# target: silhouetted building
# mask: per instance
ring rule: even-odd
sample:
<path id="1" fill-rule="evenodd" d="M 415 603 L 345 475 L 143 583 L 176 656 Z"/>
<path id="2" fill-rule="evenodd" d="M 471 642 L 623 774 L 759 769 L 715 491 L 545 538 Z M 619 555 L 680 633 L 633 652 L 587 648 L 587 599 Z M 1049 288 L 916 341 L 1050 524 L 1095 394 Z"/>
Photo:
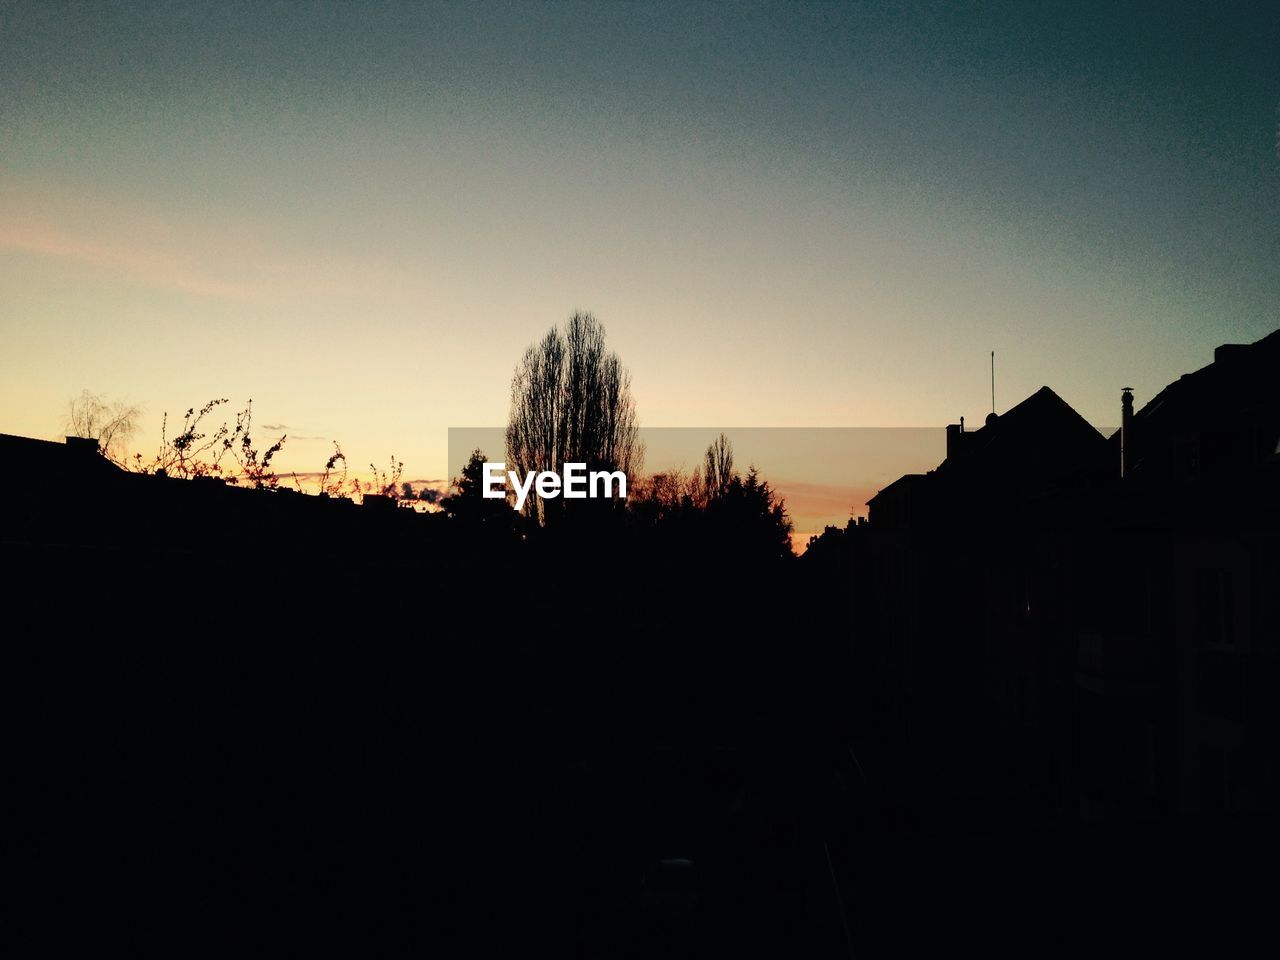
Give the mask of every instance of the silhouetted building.
<path id="1" fill-rule="evenodd" d="M 21 485 L 30 492 L 37 481 L 41 485 L 64 488 L 79 481 L 92 481 L 122 472 L 119 467 L 101 455 L 98 440 L 76 437 L 66 437 L 65 442 L 49 441 L 0 433 L 0 461 L 15 468 L 18 473 L 6 475 L 3 481 L 6 485 Z"/>
<path id="2" fill-rule="evenodd" d="M 975 826 L 1012 816 L 1075 818 L 1149 817 L 1280 807 L 1280 768 L 1273 745 L 1280 730 L 1280 636 L 1276 597 L 1280 595 L 1280 332 L 1252 345 L 1219 347 L 1213 364 L 1184 376 L 1135 412 L 1130 388 L 1122 390 L 1121 430 L 1106 440 L 1047 387 L 975 431 L 947 427 L 947 457 L 934 471 L 901 477 L 869 500 L 867 617 L 876 704 L 872 732 L 882 784 L 929 824 Z"/>
<path id="3" fill-rule="evenodd" d="M 174 553 L 203 551 L 212 532 L 229 545 L 239 536 L 243 546 L 275 542 L 291 545 L 402 545 L 425 529 L 441 527 L 441 517 L 396 508 L 398 500 L 384 496 L 368 496 L 363 511 L 346 497 L 308 496 L 288 487 L 259 488 L 227 482 L 215 475 L 185 479 L 124 469 L 101 455 L 97 440 L 68 437 L 64 443 L 0 434 L 0 542 L 11 544 L 49 544 L 123 548 L 147 547 Z"/>
<path id="4" fill-rule="evenodd" d="M 935 826 L 960 813 L 969 823 L 981 816 L 1005 817 L 1009 805 L 1039 807 L 1050 794 L 1052 736 L 1061 692 L 1054 687 L 1055 624 L 1064 599 L 1057 595 L 1046 544 L 1061 521 L 1057 508 L 1106 469 L 1107 441 L 1047 386 L 1025 400 L 971 433 L 958 424 L 947 427 L 947 457 L 933 472 L 901 477 L 868 501 L 876 651 L 876 731 L 883 772 L 919 814 Z"/>
<path id="5" fill-rule="evenodd" d="M 1123 475 L 1093 498 L 1096 535 L 1081 542 L 1091 549 L 1070 567 L 1076 604 L 1075 800 L 1082 815 L 1114 817 L 1134 813 L 1189 814 L 1274 809 L 1280 806 L 1280 772 L 1275 745 L 1280 726 L 1280 480 L 1280 338 L 1279 331 L 1254 344 L 1219 346 L 1213 363 L 1175 381 L 1133 414 L 1128 390 L 1122 398 L 1122 429 L 1110 439 Z"/>

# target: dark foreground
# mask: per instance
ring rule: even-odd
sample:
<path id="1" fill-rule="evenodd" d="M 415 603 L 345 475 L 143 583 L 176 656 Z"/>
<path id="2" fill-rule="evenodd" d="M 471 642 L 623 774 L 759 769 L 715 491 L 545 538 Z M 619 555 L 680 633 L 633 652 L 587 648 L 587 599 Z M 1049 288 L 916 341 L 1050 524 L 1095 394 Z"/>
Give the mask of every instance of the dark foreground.
<path id="1" fill-rule="evenodd" d="M 895 797 L 884 748 L 860 742 L 851 617 L 793 570 L 709 571 L 691 544 L 617 565 L 578 550 L 495 557 L 481 546 L 458 547 L 428 569 L 391 550 L 361 558 L 213 540 L 210 549 L 6 545 L 8 621 L 3 670 L 7 710 L 4 935 L 26 956 L 62 956 L 73 940 L 104 954 L 185 956 L 259 953 L 376 956 L 716 956 L 752 953 L 816 957 L 945 955 L 1102 956 L 1180 948 L 1207 955 L 1272 956 L 1280 945 L 1275 870 L 1280 830 L 1266 816 L 1078 825 L 978 800 L 938 799 L 954 813 L 946 831 L 919 824 Z"/>

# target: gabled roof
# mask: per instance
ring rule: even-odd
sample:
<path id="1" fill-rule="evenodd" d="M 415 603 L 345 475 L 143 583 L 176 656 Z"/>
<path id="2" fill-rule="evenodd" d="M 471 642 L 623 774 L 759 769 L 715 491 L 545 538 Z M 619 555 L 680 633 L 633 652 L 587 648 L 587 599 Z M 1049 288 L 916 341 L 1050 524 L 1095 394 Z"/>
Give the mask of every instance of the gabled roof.
<path id="1" fill-rule="evenodd" d="M 1103 436 L 1047 385 L 1043 387 L 999 416 L 989 416 L 985 425 L 977 430 L 963 434 L 958 456 L 950 457 L 940 465 L 939 470 L 953 470 L 977 466 L 990 458 L 1013 453 L 1015 447 L 1031 444 L 1043 444 L 1047 441 L 1090 447 L 1101 453 L 1105 443 Z"/>
<path id="2" fill-rule="evenodd" d="M 1109 461 L 1106 439 L 1048 386 L 1044 386 L 999 416 L 990 416 L 983 428 L 958 435 L 948 457 L 928 474 L 907 474 L 878 491 L 868 504 L 883 496 L 886 502 L 893 498 L 916 497 L 918 492 L 930 496 L 970 496 L 984 488 L 993 493 L 998 487 L 1004 497 L 1031 495 L 1059 485 L 1068 478 L 1101 467 Z"/>

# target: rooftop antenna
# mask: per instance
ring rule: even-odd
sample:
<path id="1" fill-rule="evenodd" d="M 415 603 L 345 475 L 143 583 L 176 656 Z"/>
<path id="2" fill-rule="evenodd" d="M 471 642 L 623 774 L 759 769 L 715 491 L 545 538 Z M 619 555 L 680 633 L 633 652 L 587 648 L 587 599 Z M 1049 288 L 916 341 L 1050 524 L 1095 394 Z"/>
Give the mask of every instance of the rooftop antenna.
<path id="1" fill-rule="evenodd" d="M 996 412 L 995 397 L 995 385 L 994 362 L 995 351 L 991 350 L 991 410 L 993 416 Z"/>

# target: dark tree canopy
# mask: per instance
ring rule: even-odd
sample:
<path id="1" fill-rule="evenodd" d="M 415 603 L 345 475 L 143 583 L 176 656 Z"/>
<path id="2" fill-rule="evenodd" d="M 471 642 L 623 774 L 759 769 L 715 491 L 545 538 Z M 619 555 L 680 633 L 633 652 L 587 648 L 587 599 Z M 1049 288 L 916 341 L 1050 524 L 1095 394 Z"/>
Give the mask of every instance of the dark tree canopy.
<path id="1" fill-rule="evenodd" d="M 706 543 L 727 562 L 764 563 L 795 556 L 791 544 L 793 525 L 783 501 L 752 465 L 745 476 L 735 471 L 733 445 L 722 433 L 705 451 L 702 468 L 691 473 L 676 470 L 655 474 L 636 485 L 636 492 L 628 504 L 631 520 L 637 530 L 685 535 L 694 534 L 706 537 Z"/>
<path id="2" fill-rule="evenodd" d="M 708 501 L 706 512 L 709 530 L 727 537 L 737 544 L 742 557 L 764 560 L 794 556 L 791 541 L 793 525 L 786 511 L 784 501 L 777 497 L 767 481 L 760 479 L 757 469 L 752 465 L 745 476 L 734 473 L 719 498 Z"/>
<path id="3" fill-rule="evenodd" d="M 477 449 L 472 452 L 459 477 L 454 479 L 452 485 L 455 492 L 439 501 L 444 512 L 463 529 L 508 532 L 512 530 L 517 516 L 506 499 L 484 498 L 483 493 L 483 466 L 487 458 L 481 450 Z"/>

